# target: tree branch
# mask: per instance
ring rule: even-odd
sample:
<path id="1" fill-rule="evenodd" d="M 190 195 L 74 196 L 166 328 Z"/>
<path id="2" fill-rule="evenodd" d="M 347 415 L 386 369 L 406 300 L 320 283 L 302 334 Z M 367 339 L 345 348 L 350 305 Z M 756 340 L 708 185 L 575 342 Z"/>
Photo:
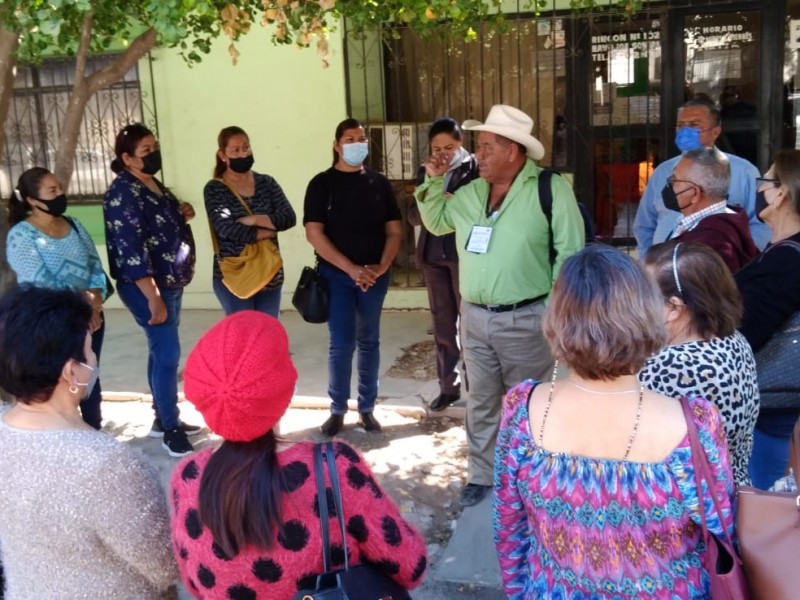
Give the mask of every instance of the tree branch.
<path id="1" fill-rule="evenodd" d="M 155 29 L 151 28 L 138 36 L 122 54 L 110 64 L 101 70 L 97 71 L 87 78 L 87 83 L 90 95 L 117 82 L 149 51 L 155 46 L 156 38 Z"/>
<path id="2" fill-rule="evenodd" d="M 93 22 L 93 11 L 90 10 L 85 16 L 83 22 L 80 35 L 80 41 L 76 56 L 75 77 L 74 79 L 76 84 L 84 79 L 87 59 L 89 52 L 91 40 L 91 34 Z"/>

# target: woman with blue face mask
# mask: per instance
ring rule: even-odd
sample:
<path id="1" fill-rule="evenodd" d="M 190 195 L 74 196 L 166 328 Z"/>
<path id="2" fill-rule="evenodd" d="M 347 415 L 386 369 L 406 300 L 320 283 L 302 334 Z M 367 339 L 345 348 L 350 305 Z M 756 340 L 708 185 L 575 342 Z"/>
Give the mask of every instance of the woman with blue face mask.
<path id="1" fill-rule="evenodd" d="M 324 434 L 333 436 L 341 429 L 348 408 L 353 354 L 358 349 L 358 409 L 361 427 L 370 432 L 378 432 L 382 429 L 373 414 L 378 386 L 380 316 L 390 280 L 389 269 L 400 247 L 401 239 L 401 216 L 392 187 L 384 176 L 363 166 L 370 150 L 364 127 L 356 119 L 346 119 L 337 126 L 333 145 L 334 159 L 332 167 L 314 177 L 308 185 L 304 206 L 304 224 L 307 239 L 314 249 L 319 262 L 319 271 L 328 284 L 330 346 L 328 363 L 331 415 L 321 428 Z"/>

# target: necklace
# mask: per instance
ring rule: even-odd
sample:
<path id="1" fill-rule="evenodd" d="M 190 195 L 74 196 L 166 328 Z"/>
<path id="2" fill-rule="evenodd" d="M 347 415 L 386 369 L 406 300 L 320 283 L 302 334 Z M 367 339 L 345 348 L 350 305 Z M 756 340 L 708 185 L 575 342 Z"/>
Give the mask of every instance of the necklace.
<path id="1" fill-rule="evenodd" d="M 626 449 L 622 459 L 623 461 L 627 461 L 629 455 L 640 425 L 642 405 L 643 405 L 643 385 L 638 388 L 639 396 L 635 416 L 633 429 L 629 438 Z M 545 407 L 539 432 L 539 446 L 543 449 L 543 437 L 545 425 L 551 407 L 558 366 L 558 360 L 554 365 L 550 388 L 547 403 Z M 599 392 L 583 388 L 577 384 L 570 380 L 573 385 L 591 393 L 602 394 L 629 393 L 633 393 L 638 390 L 631 390 L 619 392 Z"/>
<path id="2" fill-rule="evenodd" d="M 591 389 L 583 386 L 577 383 L 571 379 L 568 381 L 575 387 L 585 392 L 600 395 L 628 394 L 636 393 L 640 391 L 640 388 L 637 388 L 626 390 L 600 391 Z"/>

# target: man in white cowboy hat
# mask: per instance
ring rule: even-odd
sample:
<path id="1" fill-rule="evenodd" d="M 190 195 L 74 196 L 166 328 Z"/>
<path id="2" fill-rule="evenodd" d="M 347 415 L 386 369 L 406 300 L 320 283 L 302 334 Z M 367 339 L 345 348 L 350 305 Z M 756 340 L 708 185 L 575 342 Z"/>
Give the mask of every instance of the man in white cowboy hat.
<path id="1" fill-rule="evenodd" d="M 459 189 L 450 198 L 444 194 L 444 174 L 449 167 L 443 156 L 432 156 L 426 163 L 426 178 L 415 194 L 423 221 L 428 230 L 437 235 L 455 231 L 460 264 L 462 344 L 469 378 L 469 394 L 466 423 L 469 446 L 468 483 L 461 495 L 461 506 L 475 505 L 492 489 L 494 449 L 505 390 L 527 378 L 545 379 L 551 374 L 553 361 L 541 330 L 541 317 L 546 299 L 562 262 L 584 246 L 584 225 L 572 189 L 562 177 L 552 177 L 552 231 L 556 255 L 555 264 L 551 266 L 548 242 L 548 224 L 539 202 L 538 179 L 541 169 L 533 162 L 544 156 L 543 145 L 531 135 L 533 120 L 519 109 L 505 105 L 494 105 L 484 124 L 470 119 L 462 124 L 464 130 L 478 131 L 477 152 L 480 178 Z"/>

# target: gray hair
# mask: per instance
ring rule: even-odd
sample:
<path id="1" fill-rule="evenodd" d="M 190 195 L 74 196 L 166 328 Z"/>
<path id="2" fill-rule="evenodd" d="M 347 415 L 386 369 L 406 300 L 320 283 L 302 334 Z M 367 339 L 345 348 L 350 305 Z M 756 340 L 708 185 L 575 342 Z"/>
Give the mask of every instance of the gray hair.
<path id="1" fill-rule="evenodd" d="M 707 197 L 723 201 L 727 198 L 730 182 L 730 167 L 728 159 L 724 154 L 715 148 L 701 148 L 684 152 L 682 158 L 687 159 L 690 163 L 687 173 L 689 180 L 701 187 Z"/>

